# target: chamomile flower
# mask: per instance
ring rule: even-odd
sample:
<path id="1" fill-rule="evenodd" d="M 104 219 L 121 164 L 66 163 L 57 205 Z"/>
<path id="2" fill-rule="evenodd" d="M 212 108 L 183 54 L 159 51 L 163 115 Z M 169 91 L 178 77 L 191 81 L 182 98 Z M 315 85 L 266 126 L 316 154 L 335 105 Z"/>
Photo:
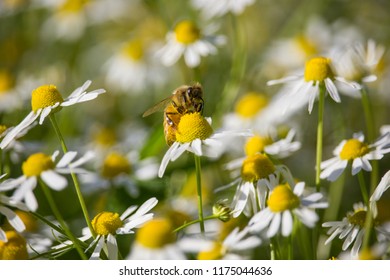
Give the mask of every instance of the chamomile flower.
<path id="1" fill-rule="evenodd" d="M 382 178 L 371 197 L 370 198 L 370 208 L 375 219 L 376 215 L 377 217 L 378 212 L 376 204 L 380 199 L 385 191 L 390 188 L 390 170 L 386 172 L 386 173 Z"/>
<path id="2" fill-rule="evenodd" d="M 103 89 L 99 89 L 88 92 L 86 91 L 92 82 L 87 80 L 83 85 L 75 90 L 64 100 L 61 95 L 56 86 L 52 85 L 44 85 L 39 87 L 32 91 L 32 96 L 31 100 L 32 110 L 24 119 L 24 120 L 12 129 L 4 138 L 0 144 L 0 148 L 3 149 L 22 131 L 23 131 L 33 124 L 39 117 L 39 124 L 42 124 L 47 116 L 58 111 L 63 107 L 71 106 L 80 103 L 95 99 L 98 96 L 106 91 Z"/>
<path id="3" fill-rule="evenodd" d="M 121 215 L 113 212 L 101 212 L 94 217 L 92 221 L 92 225 L 97 236 L 87 250 L 92 247 L 95 246 L 94 250 L 90 258 L 92 260 L 96 260 L 100 258 L 100 254 L 103 249 L 109 260 L 116 260 L 118 257 L 118 248 L 116 239 L 116 235 L 130 234 L 134 233 L 133 229 L 140 227 L 153 218 L 153 213 L 148 213 L 158 202 L 156 198 L 151 198 L 145 202 L 137 209 L 137 206 L 131 206 L 124 211 Z M 81 239 L 84 240 L 91 238 L 92 236 L 88 228 L 83 229 L 84 235 Z"/>
<path id="4" fill-rule="evenodd" d="M 351 251 L 351 256 L 357 256 L 362 243 L 365 231 L 364 224 L 366 219 L 367 211 L 367 207 L 362 204 L 364 203 L 355 203 L 353 206 L 354 212 L 348 212 L 346 217 L 343 218 L 342 221 L 338 221 L 326 222 L 321 225 L 324 227 L 331 227 L 327 232 L 329 238 L 325 241 L 325 245 L 331 242 L 335 237 L 339 236 L 340 240 L 346 238 L 342 246 L 342 250 L 345 251 L 353 244 Z"/>
<path id="5" fill-rule="evenodd" d="M 332 99 L 339 104 L 341 101 L 337 88 L 334 82 L 336 80 L 343 82 L 355 89 L 361 89 L 360 85 L 355 82 L 347 82 L 345 79 L 335 76 L 332 64 L 330 58 L 324 57 L 316 57 L 307 61 L 305 67 L 304 74 L 294 75 L 277 80 L 268 81 L 267 85 L 273 85 L 282 83 L 286 83 L 288 86 L 288 92 L 285 98 L 285 102 L 286 106 L 283 111 L 285 111 L 291 103 L 306 104 L 308 103 L 308 111 L 311 113 L 315 101 L 320 91 L 320 86 L 324 86 Z"/>
<path id="6" fill-rule="evenodd" d="M 213 158 L 217 158 L 225 151 L 224 142 L 230 140 L 234 137 L 247 136 L 252 135 L 247 131 L 229 131 L 213 132 L 211 125 L 211 119 L 206 119 L 199 113 L 190 113 L 182 116 L 178 125 L 175 137 L 176 141 L 172 144 L 166 153 L 163 158 L 157 176 L 162 177 L 169 162 L 170 161 L 174 161 L 182 155 L 186 150 L 198 156 L 205 156 Z"/>
<path id="7" fill-rule="evenodd" d="M 197 9 L 201 11 L 202 15 L 206 18 L 210 18 L 222 16 L 230 12 L 236 15 L 242 14 L 245 8 L 255 3 L 255 0 L 216 0 L 212 1 L 204 0 L 192 0 L 191 2 L 193 6 Z"/>
<path id="8" fill-rule="evenodd" d="M 256 153 L 247 155 L 247 157 L 243 159 L 233 161 L 228 164 L 226 169 L 231 169 L 233 176 L 236 170 L 240 172 L 239 177 L 227 186 L 236 186 L 236 191 L 231 206 L 233 210 L 233 217 L 237 217 L 243 212 L 245 216 L 250 217 L 265 207 L 266 194 L 277 185 L 278 185 L 281 178 L 292 184 L 293 179 L 289 170 L 284 165 L 275 165 L 266 154 L 256 152 Z M 218 191 L 224 188 L 226 187 L 220 187 Z"/>
<path id="9" fill-rule="evenodd" d="M 2 194 L 0 194 L 0 214 L 5 216 L 8 222 L 12 228 L 19 232 L 23 232 L 24 231 L 26 227 L 22 220 L 11 207 L 27 211 L 28 209 L 26 205 L 20 202 L 17 202 L 13 200 Z M 7 241 L 6 235 L 3 229 L 0 226 L 0 240 Z"/>
<path id="10" fill-rule="evenodd" d="M 175 28 L 166 35 L 166 40 L 167 42 L 156 54 L 165 66 L 170 66 L 176 63 L 182 55 L 187 66 L 191 68 L 196 67 L 200 64 L 200 60 L 202 56 L 207 56 L 212 54 L 216 54 L 217 50 L 216 46 L 223 45 L 225 42 L 225 37 L 221 35 L 216 36 L 206 28 L 202 34 L 202 32 L 195 23 L 189 20 L 184 20 L 176 24 Z"/>
<path id="11" fill-rule="evenodd" d="M 130 253 L 127 257 L 127 259 L 140 260 L 183 260 L 188 258 L 180 247 L 176 240 L 176 236 L 173 231 L 175 228 L 173 222 L 166 218 L 161 217 L 152 220 L 146 223 L 136 234 L 135 240 L 132 245 Z"/>
<path id="12" fill-rule="evenodd" d="M 335 181 L 341 174 L 350 162 L 352 163 L 352 175 L 356 175 L 362 169 L 366 171 L 371 171 L 372 169 L 371 165 L 368 161 L 373 160 L 380 160 L 385 154 L 390 152 L 390 133 L 387 133 L 378 138 L 373 144 L 368 144 L 364 142 L 364 136 L 362 132 L 354 134 L 352 139 L 344 140 L 334 149 L 333 154 L 336 157 L 323 161 L 320 166 L 321 170 L 320 178 L 329 180 L 330 181 Z"/>
<path id="13" fill-rule="evenodd" d="M 0 191 L 6 191 L 16 189 L 12 196 L 11 199 L 18 202 L 24 200 L 29 210 L 36 211 L 38 207 L 38 202 L 33 192 L 38 183 L 38 179 L 40 179 L 52 189 L 58 191 L 63 190 L 68 184 L 67 179 L 60 174 L 69 174 L 70 172 L 77 173 L 82 173 L 87 171 L 79 167 L 94 156 L 90 153 L 87 153 L 82 157 L 75 161 L 74 160 L 78 152 L 67 152 L 56 164 L 55 160 L 59 153 L 58 150 L 51 156 L 41 153 L 36 153 L 28 157 L 26 161 L 23 163 L 22 168 L 23 175 L 15 179 L 9 179 L 1 183 L 0 184 Z"/>
<path id="14" fill-rule="evenodd" d="M 321 201 L 324 196 L 320 193 L 313 193 L 303 197 L 305 182 L 298 182 L 292 190 L 288 184 L 277 185 L 271 192 L 267 201 L 267 207 L 256 214 L 250 219 L 248 226 L 251 233 L 259 233 L 266 229 L 266 235 L 270 238 L 274 236 L 279 232 L 285 237 L 291 234 L 293 227 L 293 215 L 301 221 L 305 225 L 310 228 L 314 227 L 319 218 L 315 211 L 315 209 L 328 207 L 328 203 Z"/>
<path id="15" fill-rule="evenodd" d="M 15 231 L 7 231 L 6 234 L 5 232 L 7 241 L 4 241 L 0 240 L 0 260 L 28 260 L 27 244 L 25 239 L 19 234 Z"/>

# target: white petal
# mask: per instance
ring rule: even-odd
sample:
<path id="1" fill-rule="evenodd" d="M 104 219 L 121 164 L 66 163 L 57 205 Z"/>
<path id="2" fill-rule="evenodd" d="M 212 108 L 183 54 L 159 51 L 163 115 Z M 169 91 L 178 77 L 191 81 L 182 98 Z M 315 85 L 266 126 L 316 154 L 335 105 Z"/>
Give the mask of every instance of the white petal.
<path id="1" fill-rule="evenodd" d="M 282 213 L 282 235 L 285 236 L 285 237 L 290 235 L 292 231 L 293 225 L 293 219 L 290 211 L 287 210 Z"/>
<path id="2" fill-rule="evenodd" d="M 109 233 L 107 237 L 107 241 L 106 246 L 107 244 L 108 258 L 110 260 L 117 260 L 118 258 L 118 250 L 116 238 L 112 235 L 110 234 Z"/>
<path id="3" fill-rule="evenodd" d="M 0 205 L 0 213 L 4 215 L 7 219 L 13 228 L 19 232 L 21 232 L 25 230 L 25 226 L 22 220 L 16 214 L 16 213 L 9 209 Z"/>
<path id="4" fill-rule="evenodd" d="M 301 196 L 303 193 L 305 187 L 305 183 L 304 182 L 300 182 L 296 184 L 293 190 L 294 194 L 298 195 L 296 196 Z"/>
<path id="5" fill-rule="evenodd" d="M 341 100 L 336 87 L 333 82 L 330 78 L 326 78 L 325 81 L 325 85 L 327 90 L 331 97 L 335 102 L 340 103 L 341 101 Z"/>
<path id="6" fill-rule="evenodd" d="M 7 242 L 8 241 L 5 233 L 1 228 L 0 226 L 0 241 Z"/>
<path id="7" fill-rule="evenodd" d="M 47 170 L 43 172 L 42 171 L 41 176 L 42 180 L 52 189 L 57 191 L 61 191 L 62 190 L 66 187 L 68 183 L 65 177 L 62 176 L 52 170 Z"/>
<path id="8" fill-rule="evenodd" d="M 100 236 L 100 239 L 98 241 L 90 258 L 90 260 L 99 260 L 100 258 L 100 253 L 104 245 L 104 237 Z"/>
<path id="9" fill-rule="evenodd" d="M 268 230 L 267 233 L 267 237 L 271 238 L 271 237 L 275 236 L 278 231 L 279 231 L 281 220 L 281 213 L 275 213 L 275 214 L 272 220 Z"/>
<path id="10" fill-rule="evenodd" d="M 57 164 L 56 167 L 61 168 L 66 166 L 69 165 L 72 160 L 77 156 L 77 152 L 73 151 L 70 151 L 65 154 Z"/>
<path id="11" fill-rule="evenodd" d="M 249 190 L 253 184 L 249 182 L 242 182 L 244 183 L 240 184 L 234 199 L 234 203 L 235 203 L 233 211 L 233 217 L 235 218 L 239 216 L 241 214 L 247 203 L 249 194 Z"/>

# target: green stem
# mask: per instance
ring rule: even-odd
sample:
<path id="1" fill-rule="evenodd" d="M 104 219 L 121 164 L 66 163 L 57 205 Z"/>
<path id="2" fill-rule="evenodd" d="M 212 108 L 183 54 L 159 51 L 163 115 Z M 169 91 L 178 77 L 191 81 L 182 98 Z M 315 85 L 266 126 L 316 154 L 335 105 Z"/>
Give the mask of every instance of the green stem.
<path id="1" fill-rule="evenodd" d="M 317 135 L 316 156 L 316 175 L 315 179 L 316 189 L 318 193 L 320 190 L 320 181 L 321 183 L 320 175 L 321 171 L 320 166 L 322 159 L 323 134 L 323 119 L 324 113 L 325 95 L 325 91 L 326 91 L 325 87 L 322 83 L 320 86 L 319 99 L 318 118 L 317 131 Z"/>
<path id="2" fill-rule="evenodd" d="M 194 154 L 195 163 L 196 173 L 197 186 L 198 202 L 198 212 L 200 228 L 202 234 L 206 233 L 205 232 L 204 222 L 203 211 L 202 195 L 201 180 L 201 166 L 200 157 Z"/>
<path id="3" fill-rule="evenodd" d="M 96 238 L 96 234 L 92 226 L 90 217 L 89 216 L 87 208 L 85 203 L 77 177 L 73 172 L 70 172 L 73 181 L 77 196 L 82 209 L 83 214 L 89 229 L 94 239 Z M 56 133 L 56 134 L 60 141 L 63 152 L 67 154 L 68 150 L 63 137 L 59 128 L 56 120 L 54 114 L 50 114 L 49 118 Z"/>
<path id="4" fill-rule="evenodd" d="M 80 245 L 78 240 L 69 229 L 64 220 L 58 208 L 57 207 L 55 202 L 48 187 L 46 185 L 41 179 L 38 179 L 41 186 L 48 202 L 51 209 L 54 215 L 60 224 L 62 228 L 68 237 L 73 243 L 80 256 L 83 260 L 86 260 L 87 258 L 85 254 Z"/>
<path id="5" fill-rule="evenodd" d="M 368 195 L 367 188 L 364 177 L 363 171 L 359 171 L 357 175 L 363 199 L 365 205 L 368 205 Z"/>
<path id="6" fill-rule="evenodd" d="M 181 226 L 177 228 L 173 231 L 175 233 L 188 227 L 189 226 L 200 222 L 200 219 L 196 219 L 198 220 L 194 220 L 184 224 Z M 219 217 L 215 215 L 210 215 L 212 216 L 205 217 L 204 216 L 203 221 L 214 219 L 216 219 Z"/>

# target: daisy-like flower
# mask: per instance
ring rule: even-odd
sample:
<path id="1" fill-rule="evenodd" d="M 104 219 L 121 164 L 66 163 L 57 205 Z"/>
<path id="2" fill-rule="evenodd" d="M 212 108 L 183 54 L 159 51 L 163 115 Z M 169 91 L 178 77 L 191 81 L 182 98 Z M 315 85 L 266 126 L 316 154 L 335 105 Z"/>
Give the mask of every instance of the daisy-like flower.
<path id="1" fill-rule="evenodd" d="M 203 34 L 201 31 L 195 24 L 195 23 L 189 20 L 183 20 L 176 25 L 174 31 L 169 32 L 166 37 L 167 43 L 161 49 L 157 51 L 156 55 L 161 58 L 162 63 L 167 66 L 171 66 L 177 62 L 182 55 L 187 66 L 192 68 L 198 66 L 200 63 L 200 59 L 202 56 L 206 56 L 217 53 L 217 48 L 215 47 L 225 43 L 225 37 L 221 35 L 218 36 L 212 35 L 214 30 L 209 30 L 205 29 Z"/>
<path id="2" fill-rule="evenodd" d="M 267 192 L 271 190 L 283 179 L 292 184 L 293 180 L 291 173 L 284 165 L 275 165 L 266 154 L 260 153 L 256 153 L 250 154 L 244 159 L 241 159 L 230 162 L 226 168 L 231 170 L 233 175 L 235 174 L 235 170 L 240 171 L 239 177 L 227 186 L 237 186 L 231 207 L 233 210 L 233 217 L 237 217 L 243 212 L 247 217 L 251 217 L 252 215 L 265 207 L 265 203 Z M 226 187 L 222 187 L 217 190 L 218 191 Z"/>
<path id="3" fill-rule="evenodd" d="M 92 82 L 88 80 L 80 87 L 73 91 L 73 92 L 69 97 L 64 100 L 55 85 L 44 85 L 39 87 L 32 91 L 31 103 L 32 107 L 32 111 L 25 117 L 23 121 L 13 128 L 4 138 L 0 144 L 0 148 L 3 149 L 22 131 L 23 131 L 34 123 L 39 117 L 39 124 L 42 124 L 47 116 L 58 111 L 63 107 L 65 107 L 92 100 L 106 91 L 103 89 L 99 89 L 88 92 L 86 91 Z"/>
<path id="4" fill-rule="evenodd" d="M 345 79 L 335 76 L 330 58 L 322 57 L 316 57 L 307 61 L 305 67 L 304 74 L 290 76 L 277 80 L 272 80 L 267 82 L 267 85 L 273 85 L 283 83 L 287 83 L 289 87 L 288 93 L 285 99 L 286 109 L 285 107 L 284 112 L 291 103 L 305 104 L 308 103 L 308 111 L 311 113 L 315 101 L 320 91 L 320 86 L 324 86 L 331 97 L 335 102 L 340 103 L 341 101 L 337 88 L 334 82 L 336 80 L 343 82 L 355 89 L 361 89 L 360 85 L 355 82 L 347 82 Z"/>
<path id="5" fill-rule="evenodd" d="M 0 260 L 28 260 L 27 244 L 25 239 L 19 234 L 15 231 L 6 231 L 6 237 L 7 241 L 4 241 L 0 240 Z"/>
<path id="6" fill-rule="evenodd" d="M 134 243 L 132 244 L 130 253 L 126 259 L 143 260 L 183 260 L 187 258 L 182 249 L 177 242 L 175 233 L 173 232 L 175 228 L 174 224 L 169 219 L 161 217 L 152 220 L 148 222 L 136 233 L 136 237 Z"/>
<path id="7" fill-rule="evenodd" d="M 178 125 L 176 133 L 176 140 L 170 147 L 163 158 L 159 169 L 158 176 L 162 177 L 169 162 L 170 161 L 174 161 L 182 155 L 186 150 L 198 156 L 205 156 L 215 158 L 219 157 L 225 150 L 223 142 L 231 140 L 231 137 L 246 136 L 252 135 L 246 131 L 229 131 L 213 132 L 211 125 L 211 119 L 206 119 L 199 113 L 190 113 L 182 116 Z"/>
<path id="8" fill-rule="evenodd" d="M 293 227 L 293 215 L 299 219 L 303 224 L 310 228 L 314 227 L 319 218 L 315 211 L 315 209 L 328 207 L 328 203 L 319 201 L 324 197 L 321 193 L 313 193 L 303 197 L 305 182 L 300 182 L 295 185 L 293 191 L 288 184 L 285 184 L 276 186 L 270 194 L 267 203 L 268 207 L 253 216 L 248 225 L 250 232 L 255 233 L 259 233 L 268 227 L 266 233 L 267 237 L 271 238 L 279 232 L 285 237 L 291 234 Z"/>
<path id="9" fill-rule="evenodd" d="M 95 246 L 94 250 L 90 258 L 92 260 L 96 260 L 100 258 L 100 254 L 103 249 L 106 254 L 108 259 L 113 260 L 118 259 L 118 248 L 116 239 L 116 235 L 130 234 L 134 233 L 133 229 L 140 227 L 153 218 L 153 213 L 148 213 L 158 202 L 156 198 L 151 198 L 145 202 L 137 209 L 137 206 L 131 206 L 124 211 L 122 215 L 112 212 L 101 212 L 94 217 L 92 221 L 92 225 L 97 236 L 87 250 L 92 247 Z M 92 236 L 88 228 L 83 229 L 84 234 L 85 233 L 81 240 L 86 240 L 92 237 Z"/>
<path id="10" fill-rule="evenodd" d="M 362 243 L 365 231 L 364 225 L 365 223 L 367 212 L 367 207 L 362 204 L 364 203 L 355 203 L 353 206 L 354 211 L 346 213 L 348 215 L 341 220 L 343 221 L 336 221 L 326 222 L 321 225 L 324 227 L 331 227 L 327 232 L 329 238 L 325 241 L 325 245 L 329 244 L 337 235 L 341 239 L 346 238 L 342 246 L 342 250 L 345 251 L 353 244 L 351 251 L 351 256 L 357 256 Z"/>
<path id="11" fill-rule="evenodd" d="M 390 152 L 390 133 L 387 133 L 378 138 L 373 144 L 368 144 L 364 142 L 364 134 L 360 132 L 354 134 L 352 139 L 344 140 L 334 149 L 333 153 L 335 157 L 322 162 L 320 167 L 322 171 L 320 175 L 320 179 L 326 179 L 330 181 L 335 181 L 342 173 L 347 166 L 349 162 L 352 162 L 352 175 L 356 175 L 362 169 L 368 171 L 372 170 L 371 164 L 368 162 L 371 160 L 380 160 L 385 154 Z"/>
<path id="12" fill-rule="evenodd" d="M 23 175 L 14 179 L 9 179 L 1 183 L 0 184 L 0 191 L 6 191 L 16 189 L 11 198 L 13 200 L 18 202 L 24 200 L 29 210 L 36 211 L 38 207 L 38 203 L 34 194 L 33 191 L 37 185 L 39 178 L 53 190 L 59 191 L 65 188 L 68 184 L 67 179 L 60 174 L 70 174 L 72 171 L 74 174 L 87 172 L 79 167 L 94 156 L 90 153 L 87 153 L 82 157 L 75 161 L 74 160 L 78 152 L 67 152 L 56 164 L 55 161 L 59 153 L 58 150 L 51 156 L 41 153 L 37 153 L 32 155 L 23 163 L 22 168 Z"/>
<path id="13" fill-rule="evenodd" d="M 255 3 L 255 0 L 215 0 L 211 1 L 205 0 L 192 0 L 191 2 L 193 6 L 197 9 L 201 11 L 202 15 L 206 18 L 210 18 L 222 16 L 230 12 L 236 15 L 242 14 L 246 7 L 251 5 Z"/>
<path id="14" fill-rule="evenodd" d="M 377 203 L 380 199 L 385 191 L 390 188 L 390 170 L 386 172 L 386 173 L 382 178 L 371 197 L 370 198 L 370 208 L 372 212 L 374 218 L 377 216 L 378 212 L 377 207 Z"/>

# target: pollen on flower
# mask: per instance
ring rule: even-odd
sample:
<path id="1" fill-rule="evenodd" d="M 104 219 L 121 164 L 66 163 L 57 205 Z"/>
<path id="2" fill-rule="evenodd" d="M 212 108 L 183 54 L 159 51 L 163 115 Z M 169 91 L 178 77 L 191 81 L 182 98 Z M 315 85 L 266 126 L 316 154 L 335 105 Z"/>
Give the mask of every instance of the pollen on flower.
<path id="1" fill-rule="evenodd" d="M 327 78 L 331 78 L 334 76 L 333 72 L 331 68 L 331 61 L 329 58 L 321 57 L 315 57 L 317 58 L 313 58 L 306 62 L 304 75 L 305 81 L 315 81 L 322 82 Z"/>
<path id="2" fill-rule="evenodd" d="M 8 241 L 6 242 L 0 240 L 0 260 L 24 260 L 28 259 L 28 255 L 26 243 L 26 240 L 20 235 L 15 231 L 6 231 L 6 236 Z"/>
<path id="3" fill-rule="evenodd" d="M 241 171 L 241 176 L 244 181 L 253 182 L 257 181 L 257 180 L 266 178 L 275 171 L 275 167 L 271 160 L 264 154 L 258 154 L 250 155 L 244 160 Z"/>
<path id="4" fill-rule="evenodd" d="M 109 154 L 108 154 L 104 161 L 102 169 L 102 176 L 106 178 L 113 178 L 121 174 L 126 174 L 130 173 L 131 169 L 131 167 L 130 163 L 126 157 L 118 153 L 114 152 Z"/>
<path id="5" fill-rule="evenodd" d="M 199 39 L 200 37 L 200 31 L 196 25 L 191 21 L 187 20 L 186 20 L 179 22 L 176 26 L 174 30 L 176 38 L 177 41 L 184 44 L 189 44 L 193 43 Z"/>
<path id="6" fill-rule="evenodd" d="M 52 85 L 44 85 L 39 87 L 32 91 L 32 97 L 31 101 L 32 109 L 35 112 L 39 109 L 51 106 L 53 106 L 58 103 L 62 103 L 64 101 L 61 95 L 57 89 L 56 86 Z M 55 109 L 59 110 L 60 106 Z"/>
<path id="7" fill-rule="evenodd" d="M 23 174 L 28 177 L 33 176 L 39 176 L 42 172 L 47 170 L 54 169 L 55 165 L 51 157 L 42 153 L 37 153 L 30 156 L 29 156 L 25 162 L 23 162 L 22 167 Z"/>
<path id="8" fill-rule="evenodd" d="M 178 125 L 176 133 L 176 140 L 181 143 L 191 142 L 196 139 L 204 140 L 208 138 L 212 135 L 213 131 L 210 125 L 204 117 L 199 113 L 190 113 L 182 116 Z"/>
<path id="9" fill-rule="evenodd" d="M 223 248 L 222 244 L 218 242 L 214 242 L 214 243 L 213 247 L 209 250 L 205 251 L 202 251 L 198 253 L 197 258 L 199 260 L 217 260 L 222 258 L 223 256 Z"/>
<path id="10" fill-rule="evenodd" d="M 268 103 L 268 99 L 265 95 L 254 92 L 249 92 L 242 97 L 238 100 L 235 106 L 235 112 L 239 115 L 244 118 L 252 118 L 264 108 L 266 107 Z"/>
<path id="11" fill-rule="evenodd" d="M 253 155 L 257 153 L 261 153 L 264 152 L 264 149 L 266 145 L 272 144 L 272 139 L 268 137 L 263 137 L 259 135 L 256 135 L 248 139 L 245 145 L 245 152 L 247 156 Z"/>
<path id="12" fill-rule="evenodd" d="M 126 43 L 122 50 L 123 54 L 135 61 L 137 61 L 141 60 L 144 54 L 143 51 L 143 46 L 141 41 L 139 40 L 133 40 Z"/>
<path id="13" fill-rule="evenodd" d="M 109 234 L 113 235 L 115 234 L 117 229 L 121 227 L 123 225 L 123 221 L 120 219 L 120 215 L 118 213 L 108 212 L 101 212 L 94 217 L 91 223 L 96 233 L 99 235 L 105 236 Z"/>
<path id="14" fill-rule="evenodd" d="M 137 232 L 136 238 L 137 242 L 143 246 L 148 248 L 155 249 L 161 248 L 165 246 L 174 242 L 176 238 L 173 232 L 174 229 L 171 222 L 169 220 L 162 218 L 157 218 L 159 219 L 154 219 L 144 224 L 142 228 Z"/>
<path id="15" fill-rule="evenodd" d="M 352 160 L 356 158 L 361 157 L 368 153 L 369 149 L 368 145 L 356 139 L 349 139 L 344 145 L 339 155 L 342 160 Z"/>
<path id="16" fill-rule="evenodd" d="M 298 196 L 294 194 L 288 184 L 282 184 L 284 185 L 279 185 L 275 187 L 268 200 L 267 201 L 268 206 L 272 212 L 281 212 L 287 210 L 291 210 L 298 207 L 300 205 L 300 201 Z"/>

